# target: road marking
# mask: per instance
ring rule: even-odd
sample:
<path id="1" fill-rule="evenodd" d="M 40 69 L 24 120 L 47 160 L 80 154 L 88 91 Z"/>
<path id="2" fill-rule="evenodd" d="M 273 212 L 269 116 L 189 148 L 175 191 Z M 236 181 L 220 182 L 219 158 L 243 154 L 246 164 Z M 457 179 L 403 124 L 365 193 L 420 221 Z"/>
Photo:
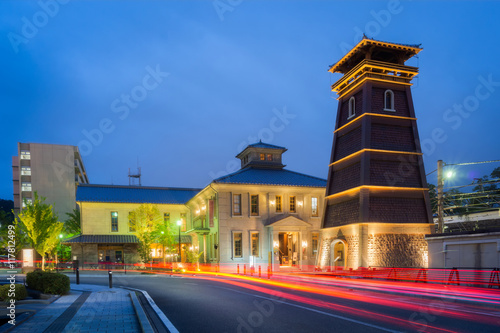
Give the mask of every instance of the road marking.
<path id="1" fill-rule="evenodd" d="M 214 287 L 228 290 L 239 293 L 244 294 L 251 296 L 269 300 L 273 302 L 283 303 L 284 304 L 295 307 L 307 310 L 332 317 L 339 319 L 344 320 L 362 325 L 381 330 L 387 332 L 396 333 L 400 333 L 400 331 L 391 330 L 383 327 L 371 324 L 357 320 L 342 316 L 333 314 L 319 310 L 295 304 L 280 300 L 270 298 L 263 296 L 258 295 L 244 292 L 229 288 L 214 286 Z"/>
<path id="2" fill-rule="evenodd" d="M 171 333 L 180 333 L 166 316 L 159 308 L 154 301 L 146 291 L 134 288 L 129 287 L 125 287 L 119 286 L 125 289 L 129 289 L 141 292 L 146 298 L 150 304 L 153 309 L 157 314 L 169 331 Z"/>

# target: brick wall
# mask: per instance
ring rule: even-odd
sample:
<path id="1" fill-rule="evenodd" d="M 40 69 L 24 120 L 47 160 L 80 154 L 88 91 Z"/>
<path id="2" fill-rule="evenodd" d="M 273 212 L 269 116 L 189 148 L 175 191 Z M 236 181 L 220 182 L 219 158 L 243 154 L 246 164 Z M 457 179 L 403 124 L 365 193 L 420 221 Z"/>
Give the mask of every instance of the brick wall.
<path id="1" fill-rule="evenodd" d="M 333 173 L 331 185 L 328 193 L 331 194 L 336 193 L 352 188 L 356 187 L 361 185 L 360 180 L 360 172 L 361 170 L 359 162 L 339 170 L 338 170 Z"/>
<path id="2" fill-rule="evenodd" d="M 334 162 L 353 153 L 361 149 L 361 127 L 357 127 L 351 131 L 341 136 L 337 137 L 335 148 L 334 157 L 335 155 Z"/>
<path id="3" fill-rule="evenodd" d="M 369 204 L 369 217 L 371 222 L 404 223 L 428 223 L 424 198 L 413 198 L 391 197 L 370 197 Z"/>
<path id="4" fill-rule="evenodd" d="M 340 112 L 341 112 L 340 116 L 339 127 L 342 126 L 358 117 L 362 114 L 362 106 L 363 102 L 362 97 L 362 90 L 360 91 L 354 95 L 355 99 L 355 116 L 352 118 L 348 120 L 349 110 L 349 101 L 350 97 L 346 98 L 344 98 L 341 108 Z"/>
<path id="5" fill-rule="evenodd" d="M 371 148 L 376 149 L 415 152 L 416 150 L 413 132 L 411 127 L 406 127 L 390 125 L 379 124 L 373 123 L 371 130 Z"/>
<path id="6" fill-rule="evenodd" d="M 370 162 L 370 185 L 405 187 L 423 187 L 422 184 L 419 172 L 418 164 L 412 164 L 408 161 L 400 162 L 402 161 L 394 161 L 372 160 Z"/>
<path id="7" fill-rule="evenodd" d="M 328 205 L 325 218 L 324 224 L 324 228 L 343 225 L 345 224 L 359 222 L 359 198 L 354 199 L 339 203 L 330 205 Z"/>
<path id="8" fill-rule="evenodd" d="M 425 241 L 424 234 L 368 234 L 368 260 L 369 266 L 384 267 L 427 267 L 427 257 L 428 253 L 427 242 Z"/>
<path id="9" fill-rule="evenodd" d="M 410 115 L 407 99 L 406 92 L 398 90 L 392 90 L 394 94 L 394 106 L 395 112 L 388 111 L 384 111 L 384 95 L 387 88 L 378 88 L 374 87 L 372 91 L 372 103 L 370 112 L 375 113 L 392 115 L 397 116 L 409 117 Z"/>

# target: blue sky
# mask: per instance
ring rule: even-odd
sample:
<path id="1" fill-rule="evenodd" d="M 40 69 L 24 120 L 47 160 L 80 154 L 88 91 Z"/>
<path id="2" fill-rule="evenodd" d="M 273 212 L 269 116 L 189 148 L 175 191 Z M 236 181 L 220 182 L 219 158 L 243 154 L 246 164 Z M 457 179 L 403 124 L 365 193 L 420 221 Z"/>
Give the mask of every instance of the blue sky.
<path id="1" fill-rule="evenodd" d="M 288 169 L 327 178 L 337 102 L 329 86 L 340 77 L 326 70 L 361 38 L 361 32 L 380 40 L 423 45 L 424 50 L 407 64 L 421 67 L 412 89 L 421 139 L 427 143 L 424 153 L 427 173 L 434 170 L 438 159 L 451 163 L 500 159 L 498 144 L 500 136 L 500 68 L 498 64 L 500 25 L 500 3 L 493 1 L 252 1 L 248 0 L 192 1 L 4 1 L 0 2 L 2 18 L 0 29 L 2 143 L 0 147 L 0 198 L 12 199 L 11 156 L 16 154 L 17 141 L 77 145 L 81 147 L 90 181 L 94 183 L 128 184 L 128 168 L 142 167 L 144 186 L 204 187 L 216 176 L 235 170 L 234 156 L 246 145 L 259 139 L 289 148 L 283 158 Z M 467 184 L 473 178 L 490 172 L 499 163 L 458 169 L 451 185 Z M 96 133 L 100 126 L 105 130 L 101 138 Z M 93 133 L 94 144 L 83 133 Z"/>

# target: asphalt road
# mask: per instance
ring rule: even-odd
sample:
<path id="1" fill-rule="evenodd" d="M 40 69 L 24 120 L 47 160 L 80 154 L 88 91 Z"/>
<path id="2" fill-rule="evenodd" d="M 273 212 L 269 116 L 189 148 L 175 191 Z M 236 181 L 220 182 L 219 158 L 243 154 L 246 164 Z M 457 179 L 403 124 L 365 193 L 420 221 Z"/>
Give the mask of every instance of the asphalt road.
<path id="1" fill-rule="evenodd" d="M 326 287 L 313 283 L 312 281 L 282 285 L 271 285 L 252 280 L 248 281 L 235 278 L 193 276 L 131 275 L 125 276 L 114 274 L 113 283 L 116 287 L 123 286 L 146 290 L 154 300 L 158 306 L 180 332 L 289 332 L 500 332 L 500 307 L 486 306 L 479 303 L 473 304 L 446 298 L 424 298 L 407 293 L 389 294 L 383 292 L 346 288 Z M 80 283 L 107 284 L 109 278 L 85 275 L 80 276 Z M 71 276 L 71 283 L 76 282 Z"/>

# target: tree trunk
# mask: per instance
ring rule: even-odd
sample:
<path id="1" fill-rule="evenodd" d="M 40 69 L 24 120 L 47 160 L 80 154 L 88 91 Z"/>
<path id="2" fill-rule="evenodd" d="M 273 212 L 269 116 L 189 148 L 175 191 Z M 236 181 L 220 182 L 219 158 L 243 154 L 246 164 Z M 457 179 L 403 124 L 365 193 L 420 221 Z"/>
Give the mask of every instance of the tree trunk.
<path id="1" fill-rule="evenodd" d="M 45 269 L 45 255 L 42 255 L 42 271 L 46 270 Z"/>

